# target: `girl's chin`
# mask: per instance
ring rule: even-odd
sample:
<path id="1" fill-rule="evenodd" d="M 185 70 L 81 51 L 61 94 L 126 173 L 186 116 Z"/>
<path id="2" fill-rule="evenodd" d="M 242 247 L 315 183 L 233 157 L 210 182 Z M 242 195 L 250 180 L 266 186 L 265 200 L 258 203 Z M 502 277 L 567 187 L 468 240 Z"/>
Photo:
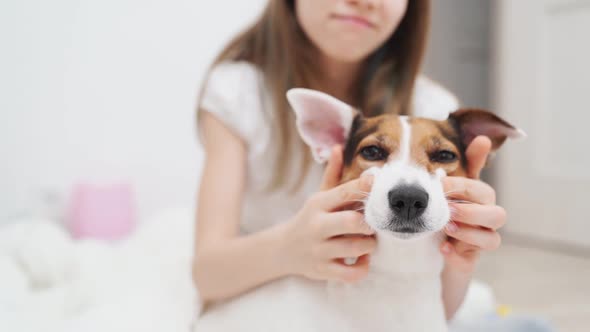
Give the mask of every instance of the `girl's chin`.
<path id="1" fill-rule="evenodd" d="M 365 53 L 361 53 L 351 52 L 349 49 L 348 52 L 344 51 L 338 51 L 324 52 L 329 58 L 335 61 L 342 63 L 353 64 L 357 64 L 365 60 L 370 54 Z"/>

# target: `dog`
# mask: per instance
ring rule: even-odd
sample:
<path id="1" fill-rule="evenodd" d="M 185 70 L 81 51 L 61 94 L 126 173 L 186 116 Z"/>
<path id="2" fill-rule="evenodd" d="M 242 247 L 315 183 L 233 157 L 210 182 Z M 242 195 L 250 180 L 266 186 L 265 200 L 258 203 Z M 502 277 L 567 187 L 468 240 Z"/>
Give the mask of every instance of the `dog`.
<path id="1" fill-rule="evenodd" d="M 496 151 L 507 138 L 517 138 L 525 136 L 523 132 L 490 112 L 474 109 L 461 109 L 451 113 L 446 121 L 440 121 L 387 114 L 368 118 L 344 102 L 318 91 L 298 88 L 287 91 L 287 98 L 295 113 L 297 129 L 304 142 L 310 147 L 315 160 L 322 163 L 327 160 L 334 145 L 344 145 L 344 163 L 342 183 L 357 178 L 364 173 L 374 174 L 373 186 L 364 204 L 365 221 L 377 234 L 377 247 L 371 258 L 368 277 L 354 284 L 314 281 L 294 276 L 271 282 L 229 301 L 213 305 L 196 322 L 196 332 L 223 331 L 298 331 L 338 331 L 443 332 L 448 330 L 441 294 L 441 274 L 444 262 L 439 247 L 445 236 L 442 230 L 451 218 L 451 212 L 441 181 L 442 176 L 466 176 L 466 148 L 477 135 L 486 135 L 492 140 L 492 150 Z M 345 259 L 348 264 L 354 263 L 354 259 Z"/>

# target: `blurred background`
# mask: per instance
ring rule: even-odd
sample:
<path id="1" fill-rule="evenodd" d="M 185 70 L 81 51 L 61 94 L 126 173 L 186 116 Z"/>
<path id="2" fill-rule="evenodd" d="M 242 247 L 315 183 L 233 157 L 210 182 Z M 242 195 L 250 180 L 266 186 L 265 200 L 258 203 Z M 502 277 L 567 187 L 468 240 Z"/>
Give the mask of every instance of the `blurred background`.
<path id="1" fill-rule="evenodd" d="M 34 0 L 0 1 L 0 228 L 25 221 L 32 216 L 62 222 L 74 202 L 95 189 L 89 184 L 110 183 L 113 197 L 103 189 L 103 201 L 132 216 L 137 225 L 159 214 L 178 208 L 194 209 L 202 154 L 197 144 L 193 108 L 204 71 L 226 42 L 259 14 L 266 1 L 135 0 L 101 1 L 72 0 L 44 1 Z M 490 285 L 498 302 L 511 312 L 535 315 L 550 320 L 562 331 L 589 331 L 590 321 L 590 213 L 585 208 L 590 197 L 590 159 L 586 151 L 590 145 L 585 131 L 590 114 L 585 97 L 590 84 L 589 66 L 590 0 L 434 0 L 431 37 L 424 72 L 454 92 L 466 106 L 489 108 L 528 132 L 528 140 L 507 143 L 484 176 L 497 190 L 499 201 L 510 213 L 501 250 L 483 255 L 477 277 Z M 121 196 L 128 206 L 121 207 Z"/>

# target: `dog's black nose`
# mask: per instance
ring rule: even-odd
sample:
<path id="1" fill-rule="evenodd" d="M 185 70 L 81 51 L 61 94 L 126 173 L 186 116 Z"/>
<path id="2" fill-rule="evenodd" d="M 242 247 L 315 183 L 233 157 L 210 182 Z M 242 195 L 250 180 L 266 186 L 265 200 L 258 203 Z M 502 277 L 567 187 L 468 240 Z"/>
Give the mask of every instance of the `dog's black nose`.
<path id="1" fill-rule="evenodd" d="M 412 220 L 421 216 L 428 206 L 429 195 L 425 190 L 418 186 L 402 185 L 404 186 L 399 186 L 391 190 L 388 194 L 390 208 L 396 213 L 398 217 L 404 220 Z"/>

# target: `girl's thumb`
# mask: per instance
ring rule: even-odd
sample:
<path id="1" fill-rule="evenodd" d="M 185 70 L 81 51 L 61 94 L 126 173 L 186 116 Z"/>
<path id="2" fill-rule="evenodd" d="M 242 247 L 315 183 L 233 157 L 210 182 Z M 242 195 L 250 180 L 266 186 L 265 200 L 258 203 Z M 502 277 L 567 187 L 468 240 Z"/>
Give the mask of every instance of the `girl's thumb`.
<path id="1" fill-rule="evenodd" d="M 341 175 L 343 163 L 343 153 L 341 145 L 335 145 L 331 152 L 330 158 L 325 169 L 321 183 L 320 190 L 327 190 L 337 186 L 341 180 Z"/>

